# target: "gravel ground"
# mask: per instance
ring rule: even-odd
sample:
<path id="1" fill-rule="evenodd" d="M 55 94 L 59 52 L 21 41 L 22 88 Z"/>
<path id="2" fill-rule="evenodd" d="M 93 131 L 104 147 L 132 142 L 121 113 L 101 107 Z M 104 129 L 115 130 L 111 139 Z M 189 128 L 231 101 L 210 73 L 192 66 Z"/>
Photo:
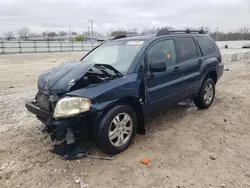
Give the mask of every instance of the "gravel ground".
<path id="1" fill-rule="evenodd" d="M 69 55 L 65 53 L 44 54 L 21 54 L 0 56 L 0 188 L 11 188 L 20 187 L 24 188 L 41 187 L 80 188 L 80 185 L 75 183 L 75 179 L 81 178 L 92 188 L 132 187 L 159 188 L 167 187 L 171 188 L 206 187 L 250 187 L 250 72 L 250 61 L 241 61 L 225 64 L 229 71 L 225 71 L 217 86 L 216 98 L 213 105 L 207 110 L 197 110 L 183 106 L 177 106 L 169 109 L 155 117 L 147 124 L 147 134 L 143 136 L 138 136 L 128 150 L 116 156 L 115 160 L 107 161 L 85 158 L 78 161 L 64 161 L 48 151 L 51 144 L 49 137 L 40 131 L 41 124 L 34 116 L 27 112 L 24 106 L 25 100 L 33 97 L 36 92 L 36 84 L 38 76 L 42 71 L 55 66 L 69 59 Z M 150 166 L 143 165 L 139 161 L 145 157 L 150 158 Z M 71 53 L 71 60 L 80 58 L 83 53 Z"/>

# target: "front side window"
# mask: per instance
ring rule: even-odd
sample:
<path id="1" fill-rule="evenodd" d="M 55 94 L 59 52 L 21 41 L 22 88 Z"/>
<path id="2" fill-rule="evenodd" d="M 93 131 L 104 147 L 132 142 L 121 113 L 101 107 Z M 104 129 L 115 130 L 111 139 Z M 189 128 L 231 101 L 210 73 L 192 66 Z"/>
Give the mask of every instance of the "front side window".
<path id="1" fill-rule="evenodd" d="M 84 61 L 89 61 L 93 62 L 97 64 L 107 64 L 112 66 L 119 71 L 123 73 L 127 72 L 132 62 L 138 53 L 140 49 L 144 43 L 144 41 L 115 41 L 107 43 L 106 43 L 100 46 L 93 51 L 81 60 Z"/>
<path id="2" fill-rule="evenodd" d="M 153 61 L 163 61 L 165 62 L 167 66 L 171 66 L 175 64 L 176 60 L 175 48 L 173 39 L 169 39 L 167 40 L 163 40 L 156 43 L 150 48 L 147 54 L 148 63 L 152 62 Z"/>
<path id="3" fill-rule="evenodd" d="M 198 54 L 196 46 L 193 39 L 191 38 L 177 38 L 176 41 L 175 46 L 176 44 L 177 61 L 177 63 L 179 63 L 196 58 L 198 57 Z"/>

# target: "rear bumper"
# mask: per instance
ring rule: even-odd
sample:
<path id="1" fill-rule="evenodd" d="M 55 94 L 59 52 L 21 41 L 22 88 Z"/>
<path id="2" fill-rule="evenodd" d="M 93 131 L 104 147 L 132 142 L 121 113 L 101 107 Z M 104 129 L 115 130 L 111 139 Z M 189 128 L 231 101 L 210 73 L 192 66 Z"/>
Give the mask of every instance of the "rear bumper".
<path id="1" fill-rule="evenodd" d="M 218 79 L 223 75 L 224 69 L 224 64 L 222 63 L 220 63 L 217 71 L 217 79 Z"/>
<path id="2" fill-rule="evenodd" d="M 37 106 L 31 101 L 27 101 L 25 104 L 25 106 L 29 112 L 33 113 L 34 114 L 40 119 L 42 120 L 40 121 L 47 122 L 50 118 L 51 120 L 52 114 L 52 113 L 45 111 L 41 109 Z"/>

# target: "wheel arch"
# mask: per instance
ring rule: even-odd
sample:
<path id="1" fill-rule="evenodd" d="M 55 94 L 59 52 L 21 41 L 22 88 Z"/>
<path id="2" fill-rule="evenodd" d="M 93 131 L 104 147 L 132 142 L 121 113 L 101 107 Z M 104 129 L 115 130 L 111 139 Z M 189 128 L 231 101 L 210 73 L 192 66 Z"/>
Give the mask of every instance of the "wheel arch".
<path id="1" fill-rule="evenodd" d="M 118 105 L 129 105 L 134 111 L 137 117 L 137 133 L 144 134 L 145 134 L 145 126 L 144 113 L 143 108 L 140 102 L 138 97 L 132 96 L 126 96 L 115 101 L 108 105 L 102 110 L 96 114 L 96 117 L 94 117 L 94 125 L 95 129 L 92 135 L 93 139 L 96 140 L 102 133 L 103 128 L 101 127 L 100 126 L 100 122 L 104 116 L 108 113 L 109 110 Z"/>

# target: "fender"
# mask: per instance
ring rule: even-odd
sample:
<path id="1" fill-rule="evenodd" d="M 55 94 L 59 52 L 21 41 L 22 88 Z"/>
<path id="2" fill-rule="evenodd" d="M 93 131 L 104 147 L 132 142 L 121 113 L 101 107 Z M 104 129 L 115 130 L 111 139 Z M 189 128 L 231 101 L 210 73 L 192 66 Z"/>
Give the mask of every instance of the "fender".
<path id="1" fill-rule="evenodd" d="M 201 87 L 204 81 L 204 80 L 210 72 L 215 71 L 216 71 L 216 68 L 218 65 L 219 64 L 218 59 L 214 58 L 216 57 L 210 57 L 212 58 L 208 58 L 206 61 L 205 60 L 202 64 L 200 68 L 200 75 L 202 75 L 201 79 L 200 80 L 199 87 Z"/>

